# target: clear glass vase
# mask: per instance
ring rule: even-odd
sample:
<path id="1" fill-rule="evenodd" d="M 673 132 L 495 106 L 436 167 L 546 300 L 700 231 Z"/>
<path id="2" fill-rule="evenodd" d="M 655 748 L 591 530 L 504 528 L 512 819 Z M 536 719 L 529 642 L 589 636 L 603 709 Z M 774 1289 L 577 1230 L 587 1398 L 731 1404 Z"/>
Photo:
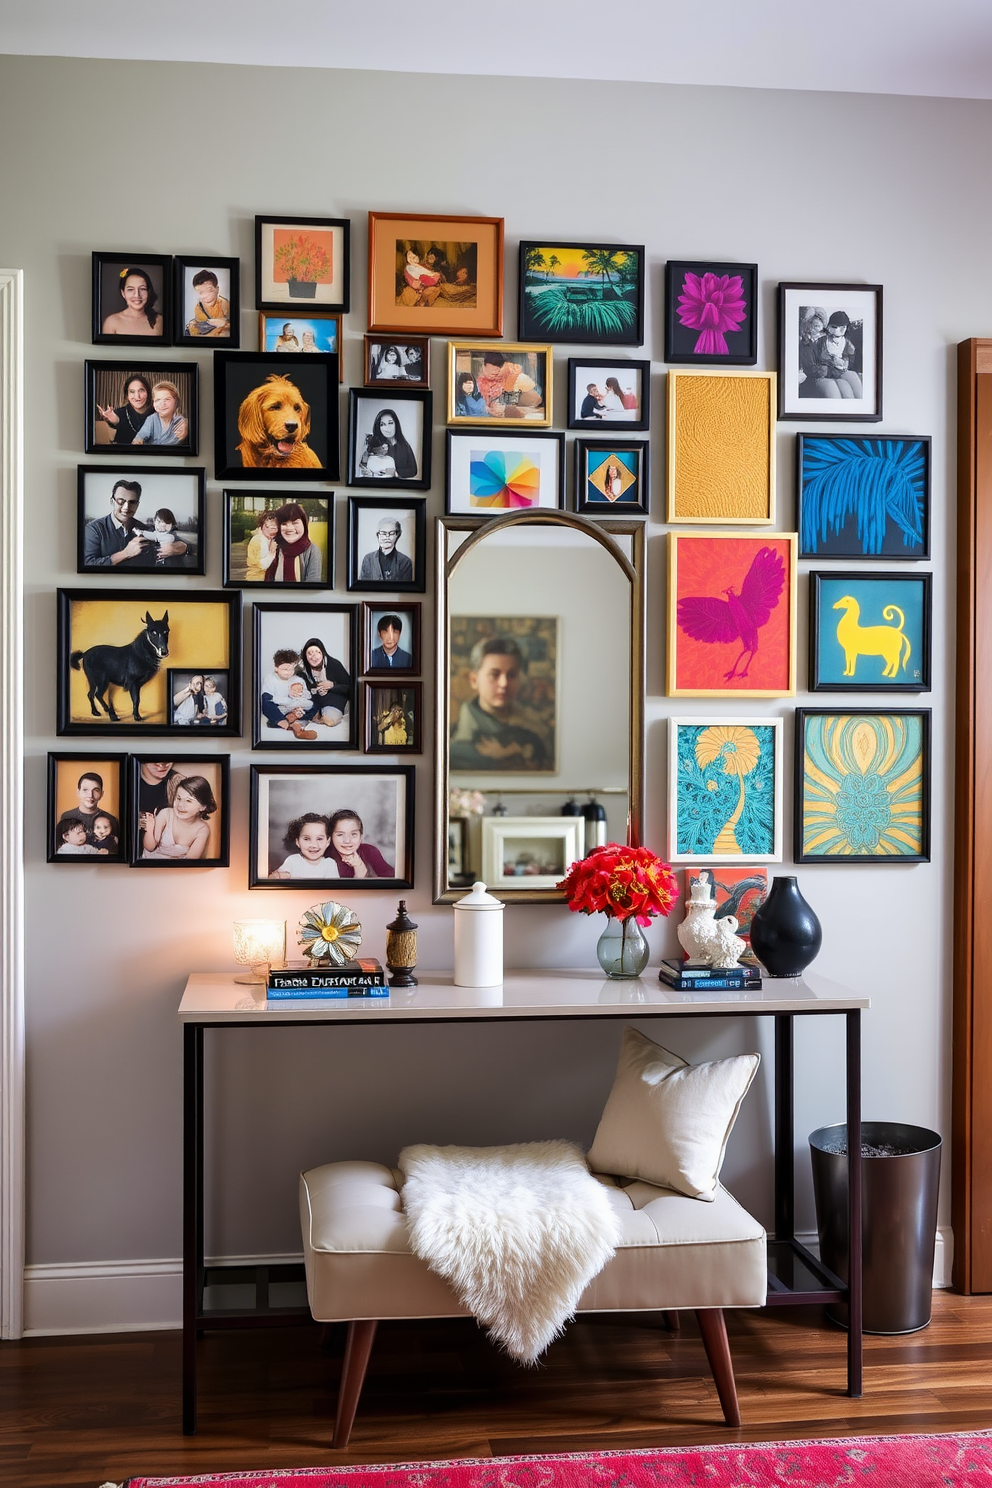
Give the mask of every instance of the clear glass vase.
<path id="1" fill-rule="evenodd" d="M 649 946 L 635 919 L 631 917 L 622 921 L 609 917 L 597 944 L 597 954 L 600 965 L 608 977 L 616 979 L 633 979 L 640 976 L 647 964 L 649 957 Z"/>

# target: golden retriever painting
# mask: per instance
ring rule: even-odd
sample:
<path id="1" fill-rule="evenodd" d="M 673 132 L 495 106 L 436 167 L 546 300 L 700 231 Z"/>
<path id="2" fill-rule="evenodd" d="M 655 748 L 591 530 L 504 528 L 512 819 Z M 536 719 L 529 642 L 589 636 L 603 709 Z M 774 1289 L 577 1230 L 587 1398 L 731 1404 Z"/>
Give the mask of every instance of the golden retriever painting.
<path id="1" fill-rule="evenodd" d="M 244 467 L 280 469 L 323 468 L 322 461 L 306 442 L 310 427 L 310 409 L 297 387 L 286 377 L 273 374 L 260 386 L 253 389 L 241 403 L 238 416 L 238 431 L 242 439 L 237 447 Z"/>

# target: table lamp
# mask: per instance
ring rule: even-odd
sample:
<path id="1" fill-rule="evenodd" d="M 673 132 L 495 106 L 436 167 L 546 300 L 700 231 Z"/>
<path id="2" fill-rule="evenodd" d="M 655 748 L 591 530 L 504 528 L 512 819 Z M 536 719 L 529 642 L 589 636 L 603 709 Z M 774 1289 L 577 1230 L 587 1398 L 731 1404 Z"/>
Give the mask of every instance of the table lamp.
<path id="1" fill-rule="evenodd" d="M 285 965 L 286 921 L 256 919 L 233 922 L 234 960 L 240 965 L 250 967 L 249 973 L 237 973 L 233 979 L 239 983 L 258 983 L 266 981 L 271 967 Z"/>

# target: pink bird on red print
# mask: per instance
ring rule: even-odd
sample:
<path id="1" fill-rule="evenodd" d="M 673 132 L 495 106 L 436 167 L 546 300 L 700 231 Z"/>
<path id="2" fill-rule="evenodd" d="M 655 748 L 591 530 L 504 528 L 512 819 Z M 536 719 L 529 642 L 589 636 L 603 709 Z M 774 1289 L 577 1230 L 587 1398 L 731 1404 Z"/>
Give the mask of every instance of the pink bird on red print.
<path id="1" fill-rule="evenodd" d="M 724 674 L 726 681 L 747 677 L 750 664 L 759 646 L 759 632 L 767 623 L 781 596 L 785 583 L 785 567 L 782 556 L 769 547 L 762 547 L 755 556 L 737 594 L 732 586 L 725 589 L 726 600 L 713 596 L 693 596 L 680 599 L 677 606 L 677 618 L 680 629 L 693 639 L 710 644 L 726 644 L 740 640 L 742 649 L 730 671 Z"/>

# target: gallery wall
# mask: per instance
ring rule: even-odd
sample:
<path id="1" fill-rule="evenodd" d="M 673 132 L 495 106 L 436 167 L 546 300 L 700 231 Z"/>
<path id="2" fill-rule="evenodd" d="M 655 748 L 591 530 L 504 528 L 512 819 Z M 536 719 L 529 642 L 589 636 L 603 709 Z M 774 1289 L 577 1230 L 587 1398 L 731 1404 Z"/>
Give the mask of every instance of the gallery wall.
<path id="1" fill-rule="evenodd" d="M 83 461 L 83 362 L 90 348 L 90 250 L 239 255 L 243 265 L 242 346 L 253 348 L 252 232 L 255 213 L 349 216 L 353 224 L 352 312 L 345 319 L 345 387 L 362 383 L 367 209 L 503 215 L 507 226 L 505 334 L 515 336 L 516 241 L 543 235 L 647 244 L 648 307 L 645 355 L 653 358 L 653 497 L 648 529 L 647 843 L 665 850 L 666 722 L 671 713 L 719 713 L 712 703 L 679 706 L 664 697 L 665 631 L 663 265 L 667 257 L 757 261 L 763 286 L 758 367 L 774 365 L 774 285 L 780 280 L 863 281 L 885 287 L 884 431 L 933 435 L 934 686 L 932 861 L 927 866 L 803 866 L 799 881 L 825 928 L 818 970 L 873 999 L 864 1021 L 864 1114 L 949 1129 L 950 855 L 954 343 L 992 328 L 992 201 L 984 187 L 992 133 L 988 103 L 805 93 L 7 57 L 0 60 L 0 265 L 25 269 L 27 1042 L 29 1328 L 177 1323 L 181 1212 L 181 1040 L 175 1012 L 188 971 L 231 967 L 231 921 L 247 914 L 299 918 L 311 895 L 247 890 L 248 776 L 249 740 L 232 740 L 232 867 L 184 874 L 46 867 L 44 844 L 46 752 L 55 747 L 55 586 L 75 584 L 75 466 Z M 225 1256 L 298 1252 L 295 1188 L 299 1167 L 348 1155 L 391 1161 L 407 1141 L 496 1142 L 562 1134 L 589 1143 L 612 1078 L 620 1027 L 542 1026 L 240 1031 L 209 1041 L 207 1253 Z M 506 910 L 509 965 L 591 965 L 598 926 L 558 905 Z M 416 888 L 406 895 L 427 968 L 451 965 L 452 913 L 431 905 L 432 727 L 418 764 Z M 843 1116 L 841 1028 L 799 1028 L 798 1135 Z M 769 1086 L 762 1071 L 731 1143 L 724 1177 L 764 1220 L 770 1221 Z M 667 1043 L 691 1059 L 770 1045 L 770 1030 L 729 1021 L 665 1025 Z M 794 525 L 794 425 L 778 426 L 779 527 Z M 220 587 L 220 484 L 208 479 L 207 575 L 190 586 Z M 368 948 L 381 950 L 396 893 L 361 896 Z M 203 462 L 212 478 L 210 355 L 195 352 L 201 369 Z M 436 430 L 429 518 L 443 512 L 443 436 Z M 654 960 L 674 949 L 674 923 L 649 931 Z M 799 1152 L 801 1227 L 812 1226 L 805 1153 Z M 444 345 L 433 343 L 435 406 L 443 407 Z M 769 701 L 756 710 L 786 717 L 789 760 L 793 701 Z M 800 580 L 800 690 L 805 686 L 805 580 Z M 433 654 L 433 604 L 425 601 L 425 658 Z M 565 378 L 559 374 L 554 426 L 563 429 Z"/>

